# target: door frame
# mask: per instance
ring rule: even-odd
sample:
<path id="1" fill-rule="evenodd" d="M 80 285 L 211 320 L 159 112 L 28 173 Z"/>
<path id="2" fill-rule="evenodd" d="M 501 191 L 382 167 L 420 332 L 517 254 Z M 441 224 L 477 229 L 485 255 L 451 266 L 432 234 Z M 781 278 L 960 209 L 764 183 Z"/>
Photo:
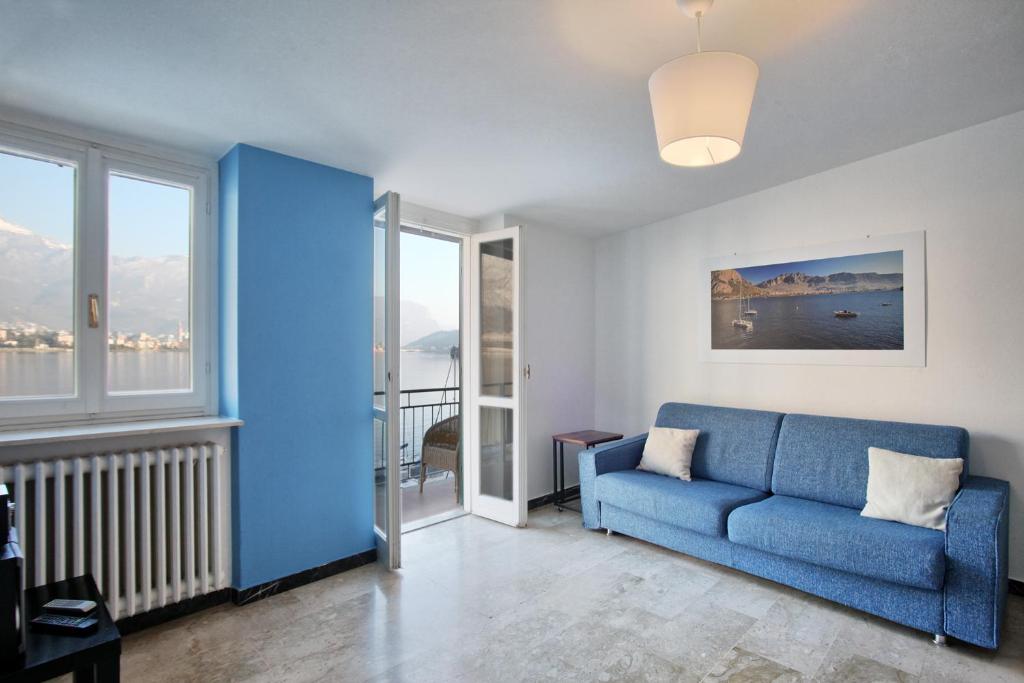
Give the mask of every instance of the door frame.
<path id="1" fill-rule="evenodd" d="M 518 392 L 516 440 L 519 448 L 516 456 L 519 472 L 518 484 L 514 493 L 519 502 L 514 526 L 526 526 L 528 512 L 527 477 L 528 456 L 526 451 L 528 382 L 523 380 L 522 369 L 526 367 L 526 345 L 525 250 L 523 243 L 527 230 L 519 223 L 497 230 L 483 230 L 476 221 L 408 202 L 402 202 L 399 226 L 404 224 L 460 239 L 462 244 L 462 276 L 460 284 L 460 350 L 461 354 L 460 413 L 468 418 L 463 423 L 463 469 L 462 474 L 463 508 L 466 513 L 479 514 L 473 507 L 473 485 L 476 469 L 470 443 L 470 424 L 475 428 L 479 425 L 475 415 L 478 408 L 471 399 L 469 388 L 475 380 L 473 374 L 477 361 L 477 345 L 472 333 L 476 316 L 476 302 L 473 296 L 474 255 L 473 242 L 485 237 L 491 239 L 503 232 L 510 234 L 517 232 L 516 249 L 518 284 L 517 308 L 518 328 L 516 333 L 518 344 L 516 356 Z"/>
<path id="2" fill-rule="evenodd" d="M 468 323 L 469 289 L 470 240 L 472 233 L 463 231 L 451 225 L 453 221 L 443 221 L 446 226 L 440 227 L 431 222 L 433 213 L 447 216 L 451 219 L 466 220 L 410 204 L 403 204 L 407 210 L 403 212 L 400 232 L 422 232 L 440 239 L 446 238 L 458 242 L 460 248 L 459 265 L 459 347 L 460 353 L 458 386 L 459 402 L 460 428 L 462 468 L 459 485 L 462 494 L 461 513 L 455 508 L 449 512 L 432 516 L 403 531 L 407 533 L 471 513 L 468 491 L 469 477 L 467 473 L 466 442 L 467 436 L 465 391 L 469 375 L 466 363 L 469 336 L 466 331 Z M 411 213 L 413 218 L 405 218 Z"/>
<path id="3" fill-rule="evenodd" d="M 383 534 L 374 520 L 374 531 L 378 553 L 378 561 L 389 569 L 401 568 L 401 504 L 400 477 L 400 274 L 400 247 L 401 229 L 400 196 L 394 192 L 385 192 L 374 201 L 373 213 L 375 222 L 377 213 L 382 209 L 386 210 L 384 267 L 385 271 L 385 307 L 384 408 L 385 440 L 384 447 L 386 507 Z M 381 411 L 371 402 L 376 417 Z M 376 483 L 373 491 L 376 497 Z"/>

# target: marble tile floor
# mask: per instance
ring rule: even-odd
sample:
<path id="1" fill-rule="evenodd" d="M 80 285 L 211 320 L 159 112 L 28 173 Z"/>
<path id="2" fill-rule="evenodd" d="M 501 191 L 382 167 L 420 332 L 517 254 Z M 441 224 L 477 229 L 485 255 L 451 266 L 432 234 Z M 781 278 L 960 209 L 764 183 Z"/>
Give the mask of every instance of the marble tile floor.
<path id="1" fill-rule="evenodd" d="M 173 681 L 417 681 L 771 681 L 1024 681 L 1024 599 L 1011 595 L 1004 645 L 996 654 L 956 642 L 945 648 L 932 645 L 929 636 L 748 575 L 627 538 L 581 529 L 579 514 L 545 508 L 531 513 L 528 529 L 514 529 L 469 516 L 404 535 L 404 570 L 388 573 L 373 564 L 242 607 L 223 605 L 125 638 L 122 664 L 124 682 Z"/>

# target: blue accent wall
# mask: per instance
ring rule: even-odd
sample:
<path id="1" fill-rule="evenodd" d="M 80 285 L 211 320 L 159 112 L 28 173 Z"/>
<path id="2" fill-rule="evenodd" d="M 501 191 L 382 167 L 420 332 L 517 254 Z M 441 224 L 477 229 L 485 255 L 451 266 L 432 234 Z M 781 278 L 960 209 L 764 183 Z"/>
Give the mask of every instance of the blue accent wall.
<path id="1" fill-rule="evenodd" d="M 371 390 L 372 386 L 372 178 L 246 145 L 237 145 L 220 161 L 221 414 L 241 418 L 246 424 L 235 431 L 232 444 L 233 582 L 236 588 L 246 588 L 374 548 Z"/>

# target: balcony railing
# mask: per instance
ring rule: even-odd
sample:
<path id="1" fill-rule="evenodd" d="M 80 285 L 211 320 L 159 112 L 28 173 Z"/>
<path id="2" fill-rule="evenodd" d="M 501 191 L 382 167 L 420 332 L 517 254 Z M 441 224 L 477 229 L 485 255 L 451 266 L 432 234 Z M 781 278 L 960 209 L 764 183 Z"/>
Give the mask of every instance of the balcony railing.
<path id="1" fill-rule="evenodd" d="M 460 399 L 460 387 L 452 388 L 432 388 L 405 390 L 400 392 L 400 428 L 401 440 L 400 461 L 401 477 L 403 481 L 419 476 L 419 467 L 421 462 L 423 437 L 427 430 L 433 425 L 459 413 Z M 380 473 L 384 467 L 384 457 L 382 445 L 384 441 L 384 424 L 377 421 L 376 428 L 374 450 L 374 468 Z M 377 392 L 374 396 L 382 396 L 384 392 Z"/>

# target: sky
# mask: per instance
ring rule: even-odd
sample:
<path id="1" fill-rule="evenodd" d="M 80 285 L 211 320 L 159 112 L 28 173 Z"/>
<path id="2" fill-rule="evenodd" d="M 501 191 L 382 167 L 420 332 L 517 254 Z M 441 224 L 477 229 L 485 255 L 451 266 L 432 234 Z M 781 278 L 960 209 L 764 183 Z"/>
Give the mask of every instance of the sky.
<path id="1" fill-rule="evenodd" d="M 402 300 L 418 302 L 425 306 L 443 330 L 454 330 L 459 328 L 460 270 L 460 247 L 459 243 L 413 234 L 401 233 L 401 265 L 400 288 Z"/>
<path id="2" fill-rule="evenodd" d="M 109 247 L 112 254 L 118 256 L 148 256 L 187 255 L 189 250 L 190 194 L 188 190 L 112 175 L 109 186 Z M 73 245 L 74 217 L 74 168 L 0 152 L 0 218 L 64 244 Z"/>
<path id="3" fill-rule="evenodd" d="M 801 272 L 808 275 L 825 276 L 840 272 L 861 273 L 868 273 L 872 272 L 881 274 L 902 273 L 902 251 L 890 251 L 867 254 L 793 262 L 780 263 L 736 269 L 747 281 L 756 284 L 785 273 Z"/>

